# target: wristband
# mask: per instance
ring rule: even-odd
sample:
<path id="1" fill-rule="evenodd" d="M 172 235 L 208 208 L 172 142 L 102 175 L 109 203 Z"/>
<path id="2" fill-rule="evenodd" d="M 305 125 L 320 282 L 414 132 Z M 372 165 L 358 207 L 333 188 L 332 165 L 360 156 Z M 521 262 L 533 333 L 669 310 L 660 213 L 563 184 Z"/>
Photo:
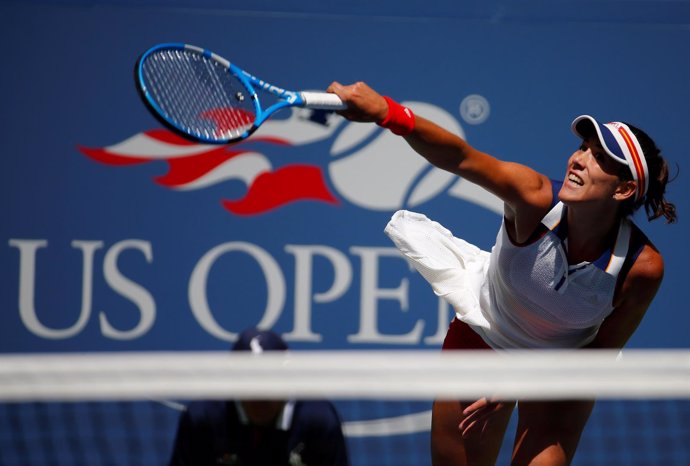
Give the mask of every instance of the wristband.
<path id="1" fill-rule="evenodd" d="M 388 105 L 388 112 L 385 118 L 381 121 L 377 123 L 381 127 L 389 129 L 396 135 L 408 135 L 414 130 L 415 124 L 415 117 L 412 111 L 407 107 L 403 106 L 396 102 L 388 96 L 383 96 Z"/>

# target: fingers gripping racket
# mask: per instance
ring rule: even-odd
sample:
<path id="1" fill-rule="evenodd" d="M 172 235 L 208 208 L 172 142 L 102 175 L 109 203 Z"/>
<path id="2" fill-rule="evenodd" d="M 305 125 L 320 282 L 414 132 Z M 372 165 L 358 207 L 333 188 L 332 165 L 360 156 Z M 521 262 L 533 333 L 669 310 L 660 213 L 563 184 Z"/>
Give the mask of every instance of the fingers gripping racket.
<path id="1" fill-rule="evenodd" d="M 225 144 L 247 138 L 265 121 L 278 110 L 293 106 L 317 109 L 334 110 L 344 109 L 345 105 L 335 94 L 323 92 L 296 92 L 283 89 L 259 79 L 212 52 L 192 45 L 177 43 L 168 43 L 155 46 L 148 50 L 138 59 L 135 69 L 136 84 L 147 107 L 162 123 L 180 135 L 199 142 Z M 264 109 L 256 89 L 272 94 L 278 101 Z"/>

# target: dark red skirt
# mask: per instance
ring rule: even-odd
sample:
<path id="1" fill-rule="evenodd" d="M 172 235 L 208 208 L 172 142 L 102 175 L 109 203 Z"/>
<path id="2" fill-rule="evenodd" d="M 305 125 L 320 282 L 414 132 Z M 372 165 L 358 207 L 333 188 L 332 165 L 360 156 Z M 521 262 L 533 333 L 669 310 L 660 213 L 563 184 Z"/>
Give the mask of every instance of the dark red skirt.
<path id="1" fill-rule="evenodd" d="M 456 318 L 451 321 L 441 350 L 481 349 L 491 349 L 491 347 L 467 324 Z"/>

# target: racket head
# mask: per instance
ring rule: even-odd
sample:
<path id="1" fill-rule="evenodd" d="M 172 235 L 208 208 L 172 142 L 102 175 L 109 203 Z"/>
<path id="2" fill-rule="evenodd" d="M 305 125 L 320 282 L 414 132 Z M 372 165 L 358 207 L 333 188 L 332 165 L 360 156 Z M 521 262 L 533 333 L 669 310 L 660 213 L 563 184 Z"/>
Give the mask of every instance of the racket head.
<path id="1" fill-rule="evenodd" d="M 246 138 L 256 129 L 256 121 L 261 112 L 256 92 L 241 70 L 222 57 L 196 46 L 180 43 L 167 43 L 154 46 L 141 55 L 135 64 L 135 78 L 138 91 L 147 107 L 160 122 L 177 134 L 197 142 L 225 144 Z"/>

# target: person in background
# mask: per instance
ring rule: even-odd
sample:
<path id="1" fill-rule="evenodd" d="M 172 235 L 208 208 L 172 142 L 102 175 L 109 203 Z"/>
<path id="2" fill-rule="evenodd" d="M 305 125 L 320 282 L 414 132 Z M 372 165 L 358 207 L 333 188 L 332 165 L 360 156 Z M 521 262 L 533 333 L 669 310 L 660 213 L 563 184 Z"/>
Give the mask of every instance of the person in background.
<path id="1" fill-rule="evenodd" d="M 220 465 L 251 466 L 349 466 L 348 454 L 339 415 L 332 403 L 322 400 L 212 400 L 190 402 L 181 415 L 169 466 L 216 466 Z M 250 351 L 256 355 L 266 351 L 285 351 L 289 348 L 282 338 L 273 332 L 252 328 L 242 332 L 233 347 L 232 351 Z"/>

